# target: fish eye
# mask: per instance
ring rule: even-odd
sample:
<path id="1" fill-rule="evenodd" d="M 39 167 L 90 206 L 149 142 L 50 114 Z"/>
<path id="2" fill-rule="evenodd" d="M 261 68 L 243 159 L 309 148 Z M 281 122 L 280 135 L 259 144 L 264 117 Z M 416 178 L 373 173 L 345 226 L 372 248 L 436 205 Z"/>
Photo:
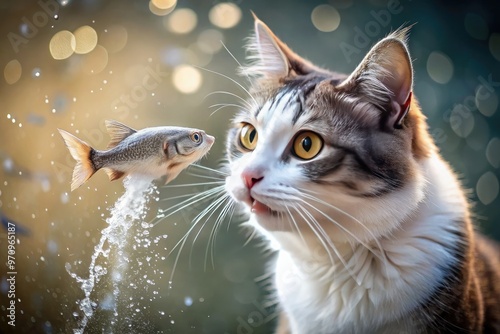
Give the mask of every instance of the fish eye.
<path id="1" fill-rule="evenodd" d="M 321 150 L 323 146 L 323 141 L 321 137 L 317 134 L 313 132 L 309 131 L 305 131 L 298 134 L 295 138 L 293 144 L 293 154 L 297 157 L 303 160 L 309 160 L 317 156 Z"/>
<path id="2" fill-rule="evenodd" d="M 239 137 L 240 143 L 241 146 L 245 149 L 249 151 L 253 151 L 255 148 L 257 144 L 258 139 L 258 135 L 257 131 L 254 126 L 248 123 L 243 123 L 241 128 Z"/>
<path id="3" fill-rule="evenodd" d="M 202 139 L 202 137 L 200 133 L 198 132 L 193 132 L 190 136 L 191 140 L 196 143 L 201 143 Z"/>

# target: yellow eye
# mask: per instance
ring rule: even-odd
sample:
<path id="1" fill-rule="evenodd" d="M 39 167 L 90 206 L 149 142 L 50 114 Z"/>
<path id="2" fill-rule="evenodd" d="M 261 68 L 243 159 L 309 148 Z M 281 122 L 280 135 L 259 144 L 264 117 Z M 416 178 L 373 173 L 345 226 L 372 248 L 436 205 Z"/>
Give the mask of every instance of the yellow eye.
<path id="1" fill-rule="evenodd" d="M 257 144 L 258 139 L 258 135 L 257 131 L 253 125 L 246 123 L 244 123 L 241 129 L 240 134 L 240 143 L 242 147 L 250 151 L 254 150 Z"/>
<path id="2" fill-rule="evenodd" d="M 319 135 L 310 131 L 306 131 L 301 133 L 294 139 L 293 148 L 293 153 L 299 158 L 305 160 L 309 160 L 313 158 L 318 155 L 321 150 L 323 146 L 323 141 Z"/>

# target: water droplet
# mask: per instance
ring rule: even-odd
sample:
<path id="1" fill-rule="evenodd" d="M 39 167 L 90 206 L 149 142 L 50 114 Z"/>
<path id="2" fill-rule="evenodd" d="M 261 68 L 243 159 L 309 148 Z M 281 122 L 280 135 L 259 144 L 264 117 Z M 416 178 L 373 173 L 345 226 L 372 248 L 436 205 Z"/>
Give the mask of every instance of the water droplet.
<path id="1" fill-rule="evenodd" d="M 41 69 L 39 68 L 34 68 L 32 71 L 32 77 L 37 78 L 39 78 L 41 75 Z"/>
<path id="2" fill-rule="evenodd" d="M 193 299 L 190 297 L 188 296 L 184 298 L 184 304 L 188 307 L 192 305 L 193 303 Z"/>
<path id="3" fill-rule="evenodd" d="M 63 204 L 65 204 L 69 202 L 69 196 L 67 192 L 65 192 L 61 194 L 60 199 Z"/>

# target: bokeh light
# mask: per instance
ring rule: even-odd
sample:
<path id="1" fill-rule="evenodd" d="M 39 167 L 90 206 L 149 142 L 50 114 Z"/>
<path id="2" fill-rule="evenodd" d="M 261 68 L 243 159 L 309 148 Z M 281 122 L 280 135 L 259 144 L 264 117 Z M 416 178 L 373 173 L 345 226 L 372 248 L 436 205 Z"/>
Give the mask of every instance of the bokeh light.
<path id="1" fill-rule="evenodd" d="M 240 8 L 236 4 L 229 2 L 224 2 L 217 4 L 210 10 L 209 15 L 209 19 L 212 24 L 218 27 L 223 29 L 227 29 L 231 28 L 235 26 L 240 22 L 242 15 Z"/>
<path id="2" fill-rule="evenodd" d="M 11 85 L 17 82 L 20 78 L 22 74 L 22 67 L 20 63 L 17 59 L 15 59 L 8 62 L 4 69 L 4 77 L 7 83 Z"/>
<path id="3" fill-rule="evenodd" d="M 489 49 L 494 58 L 498 61 L 500 61 L 500 34 L 498 33 L 492 33 L 489 39 Z"/>
<path id="4" fill-rule="evenodd" d="M 468 106 L 463 104 L 455 105 L 451 112 L 450 125 L 455 134 L 460 137 L 465 138 L 471 133 L 475 125 L 475 116 L 471 112 L 471 108 Z"/>
<path id="5" fill-rule="evenodd" d="M 488 26 L 484 19 L 480 15 L 470 12 L 465 15 L 464 25 L 467 32 L 471 37 L 481 40 L 485 40 L 488 38 L 489 32 Z"/>
<path id="6" fill-rule="evenodd" d="M 122 50 L 126 46 L 128 38 L 128 33 L 125 27 L 118 25 L 111 25 L 105 29 L 99 36 L 99 44 L 103 46 L 109 53 L 116 53 Z"/>
<path id="7" fill-rule="evenodd" d="M 478 181 L 476 187 L 476 192 L 479 199 L 484 205 L 487 205 L 494 201 L 497 197 L 499 192 L 499 183 L 497 177 L 490 170 L 481 176 Z"/>
<path id="8" fill-rule="evenodd" d="M 478 109 L 482 114 L 489 117 L 493 115 L 496 111 L 499 103 L 498 96 L 494 91 L 491 91 L 491 88 L 482 85 L 477 88 L 476 93 L 475 102 Z"/>
<path id="9" fill-rule="evenodd" d="M 319 30 L 323 32 L 331 32 L 335 30 L 339 27 L 341 21 L 341 17 L 339 12 L 333 7 L 329 5 L 319 5 L 313 9 L 311 15 L 311 19 L 314 26 Z"/>
<path id="10" fill-rule="evenodd" d="M 176 10 L 166 17 L 163 22 L 168 31 L 178 34 L 186 34 L 192 31 L 196 27 L 197 23 L 197 17 L 196 13 L 192 10 L 188 8 L 182 8 Z"/>
<path id="11" fill-rule="evenodd" d="M 172 12 L 175 8 L 177 4 L 177 0 L 151 0 L 149 3 L 149 8 L 152 13 L 158 16 L 163 16 L 167 15 Z"/>
<path id="12" fill-rule="evenodd" d="M 180 65 L 174 69 L 172 76 L 173 83 L 177 90 L 181 92 L 186 94 L 190 94 L 196 92 L 200 88 L 202 81 L 202 76 L 199 70 L 191 66 L 187 65 Z"/>
<path id="13" fill-rule="evenodd" d="M 92 51 L 84 56 L 82 67 L 83 72 L 89 74 L 96 74 L 102 72 L 106 67 L 108 63 L 108 53 L 106 49 L 100 45 L 97 45 Z"/>
<path id="14" fill-rule="evenodd" d="M 165 9 L 169 9 L 173 7 L 177 4 L 177 0 L 151 0 L 151 1 L 157 8 L 165 10 Z"/>
<path id="15" fill-rule="evenodd" d="M 495 168 L 499 168 L 500 166 L 500 139 L 496 137 L 493 137 L 489 142 L 486 148 L 486 156 L 489 163 Z"/>
<path id="16" fill-rule="evenodd" d="M 96 47 L 98 40 L 97 32 L 90 26 L 86 25 L 79 28 L 74 32 L 74 36 L 76 40 L 75 53 L 80 54 L 86 54 L 92 51 Z"/>
<path id="17" fill-rule="evenodd" d="M 445 84 L 449 82 L 453 75 L 454 69 L 453 64 L 451 60 L 448 56 L 441 52 L 437 51 L 433 51 L 429 56 L 427 60 L 427 71 L 430 77 L 436 82 L 441 84 Z"/>
<path id="18" fill-rule="evenodd" d="M 49 49 L 51 54 L 54 59 L 59 60 L 67 59 L 75 52 L 76 48 L 76 39 L 73 33 L 67 30 L 63 30 L 56 33 L 51 39 L 49 45 Z"/>
<path id="19" fill-rule="evenodd" d="M 223 46 L 224 38 L 223 34 L 219 31 L 214 29 L 208 29 L 201 32 L 197 40 L 197 44 L 202 51 L 209 54 L 214 54 L 221 50 Z"/>

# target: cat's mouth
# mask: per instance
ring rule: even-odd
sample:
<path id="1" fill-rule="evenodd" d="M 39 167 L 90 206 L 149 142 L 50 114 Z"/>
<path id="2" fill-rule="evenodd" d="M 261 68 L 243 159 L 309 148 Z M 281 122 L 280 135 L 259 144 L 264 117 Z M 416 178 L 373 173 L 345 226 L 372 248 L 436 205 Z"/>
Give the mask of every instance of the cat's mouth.
<path id="1" fill-rule="evenodd" d="M 278 214 L 278 212 L 273 210 L 269 207 L 261 202 L 250 196 L 250 200 L 251 212 L 257 215 L 263 215 L 267 214 L 275 216 L 279 215 Z"/>

